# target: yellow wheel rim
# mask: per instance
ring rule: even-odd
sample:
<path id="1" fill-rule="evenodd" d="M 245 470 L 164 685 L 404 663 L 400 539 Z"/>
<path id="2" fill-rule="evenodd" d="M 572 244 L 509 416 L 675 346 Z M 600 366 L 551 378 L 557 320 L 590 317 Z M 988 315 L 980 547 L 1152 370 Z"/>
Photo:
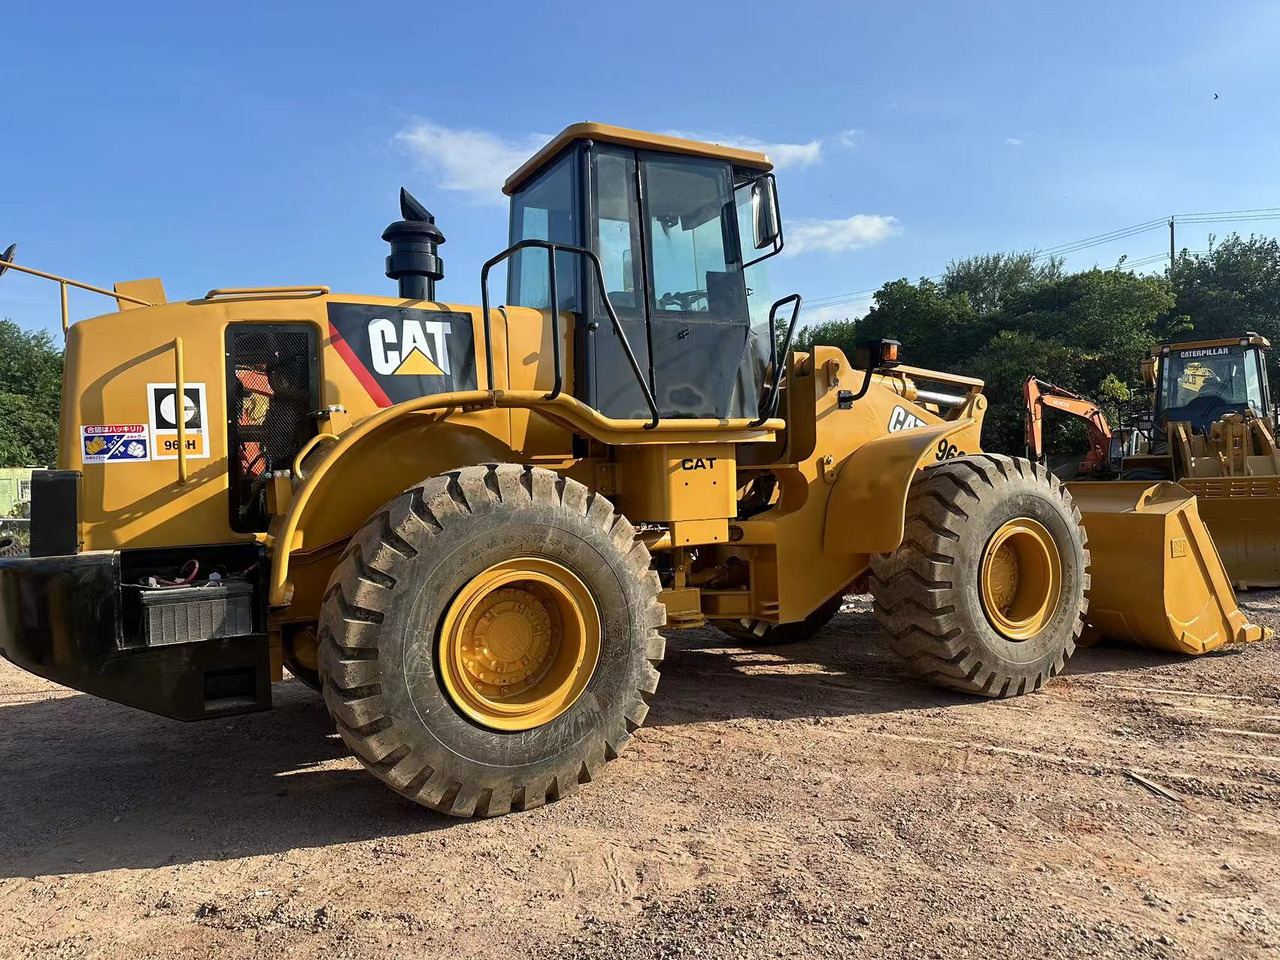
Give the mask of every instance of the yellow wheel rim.
<path id="1" fill-rule="evenodd" d="M 1061 561 L 1056 544 L 1044 526 L 1028 517 L 1007 521 L 992 537 L 984 551 L 980 572 L 981 599 L 989 621 L 996 630 L 1011 641 L 1029 640 L 1044 628 L 1056 612 L 1062 585 Z"/>
<path id="2" fill-rule="evenodd" d="M 573 572 L 551 560 L 525 557 L 504 561 L 485 570 L 464 586 L 450 606 L 442 623 L 438 649 L 441 678 L 447 695 L 462 712 L 485 727 L 507 731 L 529 730 L 551 721 L 569 709 L 581 696 L 597 665 L 601 647 L 600 615 L 588 588 Z"/>

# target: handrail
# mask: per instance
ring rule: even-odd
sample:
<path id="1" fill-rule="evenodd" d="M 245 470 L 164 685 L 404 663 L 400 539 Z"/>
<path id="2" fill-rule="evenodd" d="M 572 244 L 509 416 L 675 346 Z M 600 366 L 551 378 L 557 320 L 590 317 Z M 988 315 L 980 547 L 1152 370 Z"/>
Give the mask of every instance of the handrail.
<path id="1" fill-rule="evenodd" d="M 330 287 L 322 285 L 253 287 L 239 288 L 216 288 L 207 292 L 202 299 L 209 300 L 221 297 L 254 296 L 266 294 L 296 294 L 327 295 L 331 292 Z"/>
<path id="2" fill-rule="evenodd" d="M 188 477 L 188 470 L 186 446 L 185 379 L 183 341 L 180 336 L 173 340 L 175 356 L 175 370 L 174 415 L 177 432 L 178 450 L 177 454 L 178 476 L 178 484 L 186 484 Z M 210 432 L 207 425 L 202 424 L 207 442 Z"/>
<path id="3" fill-rule="evenodd" d="M 122 300 L 141 306 L 155 306 L 151 302 L 128 295 L 107 290 L 90 284 L 38 270 L 5 260 L 0 270 L 0 274 L 10 269 L 58 283 L 60 287 L 62 329 L 65 337 L 70 327 L 67 287 L 71 286 L 118 300 Z"/>
<path id="4" fill-rule="evenodd" d="M 776 414 L 778 404 L 782 367 L 790 350 L 795 327 L 803 300 L 799 294 L 792 294 L 776 301 L 771 307 L 769 315 L 770 360 L 773 376 L 766 399 L 760 406 L 758 419 L 752 422 L 751 427 L 759 426 Z M 794 303 L 793 311 L 788 326 L 780 364 L 778 355 L 776 329 L 776 315 L 780 307 L 790 302 Z"/>
<path id="5" fill-rule="evenodd" d="M 314 436 L 299 450 L 292 463 L 292 471 L 295 478 L 300 481 L 305 480 L 306 476 L 302 469 L 302 464 L 308 455 L 322 442 L 334 442 L 341 439 L 340 434 L 326 433 L 319 433 Z"/>
<path id="6" fill-rule="evenodd" d="M 488 285 L 488 276 L 491 268 L 523 249 L 536 248 L 548 251 L 550 306 L 553 348 L 554 387 L 543 399 L 556 400 L 562 392 L 562 371 L 556 254 L 561 251 L 583 256 L 591 262 L 603 302 L 630 365 L 642 390 L 652 418 L 646 429 L 653 429 L 658 426 L 660 415 L 649 384 L 647 384 L 617 315 L 609 299 L 601 265 L 597 254 L 585 248 L 560 244 L 538 239 L 525 239 L 513 244 L 485 263 L 481 271 L 483 326 L 485 339 L 488 386 L 491 391 L 496 389 L 493 358 Z"/>

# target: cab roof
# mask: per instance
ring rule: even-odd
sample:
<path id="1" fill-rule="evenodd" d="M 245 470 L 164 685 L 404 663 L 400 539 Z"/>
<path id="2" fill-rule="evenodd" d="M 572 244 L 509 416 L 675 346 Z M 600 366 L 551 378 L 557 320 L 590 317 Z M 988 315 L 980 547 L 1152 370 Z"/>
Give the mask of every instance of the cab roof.
<path id="1" fill-rule="evenodd" d="M 773 165 L 766 154 L 743 149 L 591 122 L 570 124 L 516 170 L 504 183 L 503 192 L 509 196 L 520 188 L 535 172 L 573 141 L 586 139 L 663 152 L 726 160 L 736 165 L 766 172 L 772 170 Z"/>
<path id="2" fill-rule="evenodd" d="M 1151 356 L 1156 357 L 1177 350 L 1183 350 L 1229 346 L 1257 346 L 1264 350 L 1269 350 L 1271 345 L 1268 339 L 1252 332 L 1244 332 L 1237 336 L 1174 342 L 1160 344 L 1152 348 Z"/>

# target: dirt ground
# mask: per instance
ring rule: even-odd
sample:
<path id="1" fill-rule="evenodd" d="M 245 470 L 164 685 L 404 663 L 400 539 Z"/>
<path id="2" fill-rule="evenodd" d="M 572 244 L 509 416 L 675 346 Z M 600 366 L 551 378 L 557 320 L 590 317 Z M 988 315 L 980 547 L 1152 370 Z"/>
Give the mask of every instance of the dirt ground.
<path id="1" fill-rule="evenodd" d="M 816 641 L 771 652 L 737 650 L 712 630 L 673 636 L 649 724 L 602 778 L 548 808 L 490 821 L 458 822 L 414 807 L 374 781 L 346 755 L 317 696 L 295 681 L 278 686 L 274 712 L 186 726 L 73 693 L 0 663 L 0 957 L 110 957 L 636 957 L 1280 957 L 1280 641 L 1190 660 L 1110 646 L 1081 652 L 1046 693 L 1011 701 L 979 702 L 911 683 L 877 639 L 866 603 L 855 600 Z M 1280 629 L 1280 593 L 1254 592 L 1244 600 L 1253 618 Z"/>

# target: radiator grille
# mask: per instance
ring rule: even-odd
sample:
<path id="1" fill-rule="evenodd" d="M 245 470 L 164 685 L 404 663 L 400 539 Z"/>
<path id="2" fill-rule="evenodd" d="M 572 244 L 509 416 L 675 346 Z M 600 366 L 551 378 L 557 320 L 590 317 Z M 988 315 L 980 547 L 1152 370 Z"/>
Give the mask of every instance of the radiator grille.
<path id="1" fill-rule="evenodd" d="M 267 481 L 272 471 L 289 469 L 298 451 L 315 433 L 315 423 L 309 414 L 318 408 L 316 385 L 316 349 L 314 331 L 302 324 L 236 324 L 228 330 L 229 377 L 231 528 L 239 532 L 266 531 L 269 518 L 266 499 Z"/>

